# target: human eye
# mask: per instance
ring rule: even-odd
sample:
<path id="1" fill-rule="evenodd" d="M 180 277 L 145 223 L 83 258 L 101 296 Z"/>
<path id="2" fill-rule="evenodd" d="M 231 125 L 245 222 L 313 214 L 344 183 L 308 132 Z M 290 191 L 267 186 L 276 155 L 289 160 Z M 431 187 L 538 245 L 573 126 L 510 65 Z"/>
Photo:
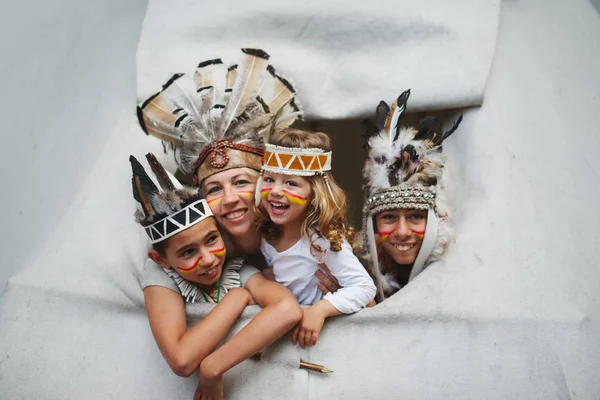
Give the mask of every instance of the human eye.
<path id="1" fill-rule="evenodd" d="M 216 234 L 212 235 L 210 235 L 206 240 L 206 244 L 210 245 L 216 243 L 218 239 L 218 235 Z"/>
<path id="2" fill-rule="evenodd" d="M 236 186 L 242 186 L 246 185 L 250 183 L 251 182 L 246 179 L 239 179 L 234 182 L 235 187 Z"/>
<path id="3" fill-rule="evenodd" d="M 264 182 L 269 183 L 273 183 L 274 181 L 274 179 L 273 178 L 269 176 L 265 176 L 263 179 Z"/>
<path id="4" fill-rule="evenodd" d="M 420 213 L 410 213 L 408 217 L 410 220 L 417 221 L 423 220 L 425 218 L 424 214 Z"/>
<path id="5" fill-rule="evenodd" d="M 212 186 L 207 190 L 206 195 L 209 195 L 217 193 L 221 190 L 221 187 L 217 186 Z"/>
<path id="6" fill-rule="evenodd" d="M 293 187 L 298 187 L 298 185 L 295 181 L 291 180 L 287 180 L 289 181 L 286 181 L 286 185 Z"/>
<path id="7" fill-rule="evenodd" d="M 381 219 L 388 221 L 392 221 L 396 219 L 396 214 L 392 213 L 383 213 L 385 214 L 381 215 Z"/>
<path id="8" fill-rule="evenodd" d="M 184 258 L 188 258 L 196 254 L 196 249 L 194 248 L 189 248 L 184 250 L 180 253 L 180 257 Z"/>

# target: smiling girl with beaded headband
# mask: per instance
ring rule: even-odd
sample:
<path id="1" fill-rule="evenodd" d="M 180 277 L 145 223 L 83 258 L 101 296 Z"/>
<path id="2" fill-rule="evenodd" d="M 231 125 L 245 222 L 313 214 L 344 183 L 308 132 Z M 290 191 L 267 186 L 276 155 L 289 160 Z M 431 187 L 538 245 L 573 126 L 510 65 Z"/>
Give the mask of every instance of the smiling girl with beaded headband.
<path id="1" fill-rule="evenodd" d="M 323 133 L 289 129 L 272 134 L 266 147 L 262 172 L 262 177 L 257 186 L 255 197 L 256 203 L 265 218 L 262 228 L 264 236 L 261 245 L 261 250 L 266 259 L 268 265 L 272 266 L 275 279 L 293 292 L 301 304 L 312 305 L 303 310 L 303 318 L 292 334 L 293 343 L 298 341 L 302 347 L 315 345 L 326 317 L 357 312 L 373 300 L 376 290 L 372 280 L 358 259 L 353 254 L 351 244 L 356 238 L 355 231 L 347 226 L 346 217 L 347 202 L 345 194 L 333 179 L 330 172 L 331 166 L 330 139 Z M 323 295 L 318 286 L 318 280 L 315 274 L 321 263 L 325 263 L 342 288 L 336 292 Z"/>
<path id="2" fill-rule="evenodd" d="M 364 250 L 377 284 L 379 302 L 398 290 L 405 284 L 416 277 L 427 265 L 441 258 L 451 238 L 451 233 L 442 185 L 442 175 L 445 159 L 442 153 L 441 143 L 454 132 L 462 120 L 462 114 L 448 131 L 440 134 L 438 118 L 428 117 L 421 120 L 416 128 L 400 126 L 410 93 L 409 89 L 401 94 L 391 108 L 383 100 L 377 107 L 375 125 L 366 120 L 365 137 L 369 154 L 363 170 L 365 202 L 363 213 L 363 228 Z"/>

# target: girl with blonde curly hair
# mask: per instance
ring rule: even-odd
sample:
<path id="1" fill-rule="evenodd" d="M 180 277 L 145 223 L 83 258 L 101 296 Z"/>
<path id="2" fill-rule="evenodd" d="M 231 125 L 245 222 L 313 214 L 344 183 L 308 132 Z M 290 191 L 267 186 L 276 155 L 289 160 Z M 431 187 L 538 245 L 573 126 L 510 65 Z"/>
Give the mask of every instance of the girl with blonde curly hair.
<path id="1" fill-rule="evenodd" d="M 304 308 L 302 320 L 292 333 L 292 341 L 304 347 L 315 345 L 326 318 L 337 315 L 356 313 L 373 300 L 376 290 L 374 283 L 351 249 L 356 237 L 355 230 L 348 225 L 346 215 L 348 204 L 345 193 L 335 182 L 330 172 L 331 166 L 330 140 L 325 133 L 287 129 L 273 134 L 266 145 L 261 178 L 257 186 L 255 200 L 263 219 L 261 226 L 263 234 L 261 249 L 268 265 L 272 267 L 275 280 L 290 289 L 300 303 L 311 307 Z M 324 295 L 318 287 L 318 279 L 315 274 L 321 264 L 325 263 L 341 287 L 337 292 Z"/>

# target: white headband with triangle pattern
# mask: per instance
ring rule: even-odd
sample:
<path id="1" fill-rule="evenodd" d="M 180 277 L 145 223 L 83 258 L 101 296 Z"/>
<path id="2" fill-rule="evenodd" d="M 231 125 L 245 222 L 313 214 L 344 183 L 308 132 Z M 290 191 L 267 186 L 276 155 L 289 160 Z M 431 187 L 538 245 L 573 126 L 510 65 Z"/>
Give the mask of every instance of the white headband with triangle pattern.
<path id="1" fill-rule="evenodd" d="M 213 215 L 205 199 L 202 199 L 190 204 L 181 210 L 166 217 L 144 228 L 151 241 L 152 244 L 163 241 L 176 234 L 191 227 L 205 219 Z"/>

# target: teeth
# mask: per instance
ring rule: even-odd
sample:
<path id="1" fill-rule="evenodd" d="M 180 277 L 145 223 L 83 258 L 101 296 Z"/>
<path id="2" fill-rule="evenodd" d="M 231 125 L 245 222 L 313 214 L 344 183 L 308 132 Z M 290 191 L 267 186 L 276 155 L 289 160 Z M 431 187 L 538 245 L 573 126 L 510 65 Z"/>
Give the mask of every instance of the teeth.
<path id="1" fill-rule="evenodd" d="M 201 275 L 210 275 L 216 272 L 216 271 L 218 267 L 214 267 L 213 269 L 209 270 L 206 272 Z"/>
<path id="2" fill-rule="evenodd" d="M 407 251 L 414 247 L 415 245 L 416 244 L 408 245 L 398 245 L 394 244 L 394 246 L 397 250 L 402 251 Z"/>
<path id="3" fill-rule="evenodd" d="M 287 207 L 287 205 L 282 203 L 278 203 L 270 202 L 271 206 L 277 208 L 283 208 Z"/>
<path id="4" fill-rule="evenodd" d="M 245 212 L 244 210 L 240 210 L 240 211 L 233 212 L 225 215 L 224 218 L 229 219 L 233 219 L 241 217 Z"/>

